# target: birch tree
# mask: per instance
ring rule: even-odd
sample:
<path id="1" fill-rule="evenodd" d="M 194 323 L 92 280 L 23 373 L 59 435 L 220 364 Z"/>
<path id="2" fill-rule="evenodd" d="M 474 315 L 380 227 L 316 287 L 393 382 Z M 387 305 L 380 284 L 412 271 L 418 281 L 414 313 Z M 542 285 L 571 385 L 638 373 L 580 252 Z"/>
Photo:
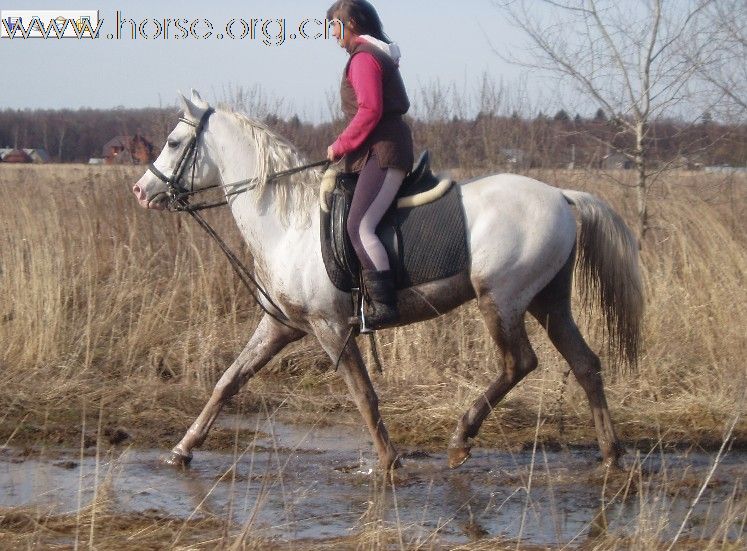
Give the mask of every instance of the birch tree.
<path id="1" fill-rule="evenodd" d="M 682 112 L 690 93 L 689 85 L 697 69 L 693 63 L 683 61 L 683 47 L 697 31 L 700 18 L 713 0 L 631 0 L 623 2 L 612 0 L 517 0 L 498 4 L 506 11 L 509 18 L 527 39 L 528 47 L 524 56 L 518 54 L 511 57 L 511 61 L 558 77 L 589 103 L 603 111 L 607 118 L 626 139 L 603 140 L 606 147 L 627 157 L 635 167 L 639 246 L 643 241 L 649 228 L 647 197 L 655 168 L 648 163 L 651 144 L 650 127 L 656 120 Z"/>

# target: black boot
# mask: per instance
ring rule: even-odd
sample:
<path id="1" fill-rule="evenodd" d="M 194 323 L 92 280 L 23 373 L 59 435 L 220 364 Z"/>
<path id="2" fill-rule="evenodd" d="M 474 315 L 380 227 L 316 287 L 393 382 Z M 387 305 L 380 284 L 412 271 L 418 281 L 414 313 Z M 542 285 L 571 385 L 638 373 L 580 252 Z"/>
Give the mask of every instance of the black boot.
<path id="1" fill-rule="evenodd" d="M 397 308 L 395 287 L 391 270 L 381 271 L 363 270 L 363 275 L 364 285 L 369 299 L 368 306 L 365 312 L 367 325 L 373 328 L 379 328 L 384 326 L 393 325 L 399 318 L 399 314 Z"/>

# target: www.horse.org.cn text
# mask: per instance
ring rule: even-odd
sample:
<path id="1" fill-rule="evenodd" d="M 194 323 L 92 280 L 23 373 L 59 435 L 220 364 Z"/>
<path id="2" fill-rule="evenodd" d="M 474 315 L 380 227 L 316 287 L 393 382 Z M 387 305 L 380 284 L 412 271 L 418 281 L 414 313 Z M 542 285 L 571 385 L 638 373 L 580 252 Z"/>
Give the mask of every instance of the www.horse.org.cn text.
<path id="1" fill-rule="evenodd" d="M 333 20 L 312 18 L 306 18 L 294 22 L 284 18 L 259 18 L 233 17 L 219 24 L 205 18 L 128 18 L 118 9 L 112 18 L 100 17 L 98 10 L 0 10 L 0 38 L 23 40 L 33 38 L 50 39 L 74 38 L 81 39 L 130 40 L 245 40 L 256 41 L 267 46 L 281 46 L 289 40 L 314 40 L 334 38 L 331 31 Z"/>

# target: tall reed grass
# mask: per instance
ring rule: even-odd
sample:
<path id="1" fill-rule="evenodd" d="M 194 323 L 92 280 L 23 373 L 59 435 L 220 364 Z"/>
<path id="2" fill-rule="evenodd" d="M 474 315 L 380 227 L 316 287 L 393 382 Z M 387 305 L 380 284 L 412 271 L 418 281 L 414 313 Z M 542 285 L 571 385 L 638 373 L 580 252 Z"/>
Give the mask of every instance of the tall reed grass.
<path id="1" fill-rule="evenodd" d="M 246 342 L 260 315 L 218 250 L 188 219 L 173 214 L 142 211 L 136 204 L 129 189 L 142 172 L 139 167 L 15 166 L 0 166 L 0 422 L 2 442 L 75 442 L 85 451 L 85 430 L 79 422 L 95 427 L 114 421 L 135 428 L 136 444 L 161 444 L 151 435 L 164 433 L 173 443 L 197 413 L 218 376 Z M 622 437 L 628 442 L 720 444 L 730 421 L 740 419 L 727 436 L 745 440 L 746 339 L 745 278 L 747 271 L 747 182 L 744 177 L 682 172 L 668 174 L 652 195 L 653 231 L 641 250 L 647 301 L 643 352 L 636 376 L 607 380 L 611 409 Z M 431 322 L 382 332 L 377 336 L 385 370 L 377 379 L 383 413 L 397 442 L 406 446 L 442 446 L 458 417 L 502 368 L 475 306 L 468 305 Z M 46 515 L 34 509 L 0 509 L 0 543 L 28 547 L 76 540 L 98 547 L 262 548 L 271 543 L 255 536 L 252 525 L 236 533 L 225 518 L 202 518 L 189 521 L 152 515 L 129 517 L 107 507 L 106 475 L 98 499 L 72 515 Z M 515 450 L 542 442 L 593 442 L 594 436 L 584 395 L 576 383 L 566 383 L 566 366 L 537 325 L 530 321 L 530 336 L 540 357 L 540 368 L 506 398 L 482 430 L 479 443 Z M 637 467 L 618 491 L 634 494 L 638 510 L 625 537 L 605 531 L 610 512 L 603 511 L 582 543 L 589 549 L 663 549 L 671 542 L 674 548 L 736 549 L 744 540 L 730 536 L 747 509 L 738 480 L 721 526 L 697 540 L 688 534 L 673 542 L 666 499 L 682 487 L 666 470 L 650 475 Z M 250 384 L 241 401 L 244 408 L 270 403 L 299 418 L 346 420 L 353 405 L 318 345 L 309 338 L 293 346 Z M 296 542 L 290 547 L 337 549 L 443 548 L 439 533 L 413 537 L 404 526 L 385 520 L 390 493 L 374 483 L 370 504 L 355 535 L 322 542 Z M 629 221 L 636 215 L 626 173 L 543 171 L 533 175 L 556 186 L 588 190 L 607 199 Z M 593 348 L 608 362 L 600 318 L 582 313 L 578 319 Z M 247 255 L 227 210 L 210 213 L 211 221 L 235 250 Z M 525 548 L 521 541 L 481 540 L 460 547 L 467 550 Z"/>
<path id="2" fill-rule="evenodd" d="M 137 167 L 41 166 L 0 166 L 0 361 L 2 381 L 0 399 L 7 422 L 29 416 L 39 419 L 53 410 L 60 418 L 81 404 L 107 402 L 107 413 L 127 423 L 146 425 L 157 411 L 186 427 L 219 375 L 247 341 L 260 315 L 217 248 L 189 220 L 176 214 L 142 211 L 129 190 L 143 170 Z M 668 174 L 651 198 L 654 230 L 642 250 L 647 306 L 640 371 L 632 378 L 608 381 L 611 407 L 623 437 L 689 441 L 718 441 L 726 420 L 745 408 L 747 315 L 745 304 L 747 182 L 744 177 L 685 172 Z M 500 370 L 500 360 L 474 305 L 468 305 L 432 322 L 381 332 L 378 336 L 385 372 L 378 378 L 384 415 L 400 441 L 416 444 L 443 442 L 458 416 Z M 521 431 L 531 433 L 541 377 L 551 381 L 546 402 L 556 404 L 546 434 L 570 438 L 591 438 L 587 407 L 579 385 L 563 383 L 566 366 L 536 324 L 530 322 L 530 335 L 540 358 L 540 369 L 508 396 L 481 434 L 485 440 L 511 445 Z M 288 401 L 291 410 L 350 408 L 350 402 L 319 347 L 309 338 L 292 347 L 250 385 L 247 395 Z M 588 190 L 607 199 L 629 222 L 634 214 L 634 201 L 624 172 L 545 171 L 533 175 L 556 186 Z M 574 306 L 591 346 L 608 361 L 599 316 L 582 314 L 578 305 Z M 247 256 L 228 211 L 215 211 L 210 219 L 235 249 Z M 741 422 L 734 433 L 743 439 L 746 426 Z M 16 425 L 2 429 L 6 437 Z"/>

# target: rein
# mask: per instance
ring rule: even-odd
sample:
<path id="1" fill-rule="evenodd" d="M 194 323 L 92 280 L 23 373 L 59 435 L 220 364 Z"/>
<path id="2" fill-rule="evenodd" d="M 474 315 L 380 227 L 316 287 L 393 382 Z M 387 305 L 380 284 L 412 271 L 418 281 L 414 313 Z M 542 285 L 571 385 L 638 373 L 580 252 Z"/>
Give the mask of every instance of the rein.
<path id="1" fill-rule="evenodd" d="M 171 200 L 170 205 L 170 211 L 194 212 L 227 205 L 229 197 L 253 190 L 257 187 L 258 183 L 256 178 L 249 179 L 241 180 L 228 184 L 215 184 L 197 190 L 193 190 L 188 191 L 184 190 L 170 195 Z M 245 186 L 225 193 L 223 200 L 215 202 L 207 202 L 192 204 L 182 201 L 203 192 L 216 188 L 221 187 L 221 185 L 225 187 L 237 188 L 239 186 Z M 272 173 L 266 177 L 265 183 L 269 183 L 281 178 L 314 168 L 327 165 L 331 162 L 325 159 L 278 172 Z"/>
<path id="2" fill-rule="evenodd" d="M 200 215 L 198 211 L 227 205 L 229 197 L 252 190 L 258 186 L 258 178 L 247 179 L 223 185 L 224 187 L 239 188 L 225 193 L 223 201 L 190 204 L 189 199 L 199 193 L 222 186 L 219 184 L 213 185 L 197 190 L 193 189 L 197 157 L 196 153 L 198 141 L 208 119 L 215 110 L 211 107 L 205 112 L 197 123 L 180 116 L 179 121 L 194 127 L 195 131 L 179 158 L 175 169 L 171 176 L 167 177 L 151 162 L 147 168 L 160 180 L 167 185 L 166 193 L 169 199 L 169 210 L 173 212 L 187 212 L 216 242 L 227 258 L 234 271 L 256 302 L 264 312 L 286 327 L 296 329 L 287 323 L 288 319 L 283 315 L 281 310 L 253 277 L 252 273 L 228 246 L 211 225 Z M 267 175 L 266 183 L 316 167 L 329 165 L 330 161 L 325 159 Z M 190 190 L 186 189 L 181 183 L 190 156 L 192 156 Z M 255 293 L 255 289 L 278 313 L 273 313 L 264 306 Z"/>

